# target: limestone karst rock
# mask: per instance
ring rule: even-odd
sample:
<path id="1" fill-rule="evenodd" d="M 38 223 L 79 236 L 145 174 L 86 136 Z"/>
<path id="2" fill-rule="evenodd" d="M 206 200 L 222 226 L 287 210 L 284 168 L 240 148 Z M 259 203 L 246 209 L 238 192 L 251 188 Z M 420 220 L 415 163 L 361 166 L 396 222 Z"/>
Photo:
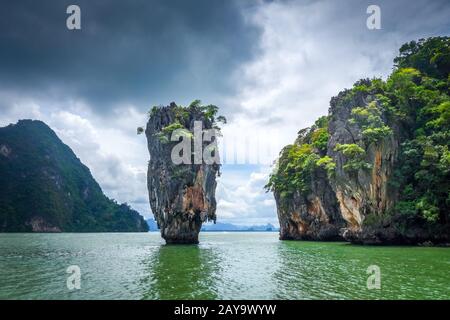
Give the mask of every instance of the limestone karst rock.
<path id="1" fill-rule="evenodd" d="M 201 106 L 199 101 L 195 101 L 188 107 L 177 106 L 174 102 L 164 107 L 154 107 L 151 112 L 145 132 L 147 139 L 150 156 L 148 167 L 148 188 L 150 205 L 162 237 L 169 243 L 198 243 L 198 235 L 203 222 L 210 220 L 215 221 L 216 203 L 215 195 L 216 183 L 216 177 L 219 173 L 220 165 L 217 161 L 209 162 L 203 157 L 197 158 L 198 154 L 202 152 L 218 159 L 218 152 L 215 137 L 206 138 L 205 131 L 214 132 L 218 131 L 216 120 L 224 117 L 215 118 L 217 107 L 212 105 L 206 106 Z M 188 139 L 190 147 L 187 155 L 184 150 L 176 155 L 184 155 L 190 161 L 178 164 L 174 163 L 172 155 L 175 146 L 179 144 L 178 138 L 171 140 L 172 134 L 176 130 L 180 131 L 180 139 Z M 193 129 L 200 124 L 200 134 Z"/>
<path id="2" fill-rule="evenodd" d="M 278 171 L 271 176 L 271 185 L 275 197 L 280 225 L 280 238 L 299 240 L 348 240 L 355 243 L 382 244 L 433 242 L 440 243 L 448 241 L 448 225 L 445 221 L 446 211 L 442 211 L 444 216 L 431 223 L 419 215 L 416 204 L 410 216 L 400 213 L 397 205 L 402 191 L 400 187 L 399 169 L 410 163 L 402 164 L 399 159 L 400 147 L 405 138 L 405 129 L 401 123 L 394 120 L 383 109 L 376 92 L 364 92 L 358 90 L 345 90 L 331 100 L 329 115 L 320 119 L 312 127 L 300 131 L 297 139 L 294 144 L 284 148 L 278 161 Z M 376 140 L 368 140 L 368 131 L 355 121 L 358 112 L 376 119 L 385 132 L 381 134 L 382 130 L 375 131 L 380 135 Z M 359 81 L 356 87 L 373 88 L 373 83 L 369 80 Z M 320 146 L 320 131 L 326 135 L 326 140 Z"/>
<path id="3" fill-rule="evenodd" d="M 274 192 L 280 224 L 280 238 L 303 240 L 347 240 L 355 243 L 376 244 L 412 244 L 425 243 L 448 244 L 450 240 L 450 140 L 449 101 L 450 37 L 437 37 L 410 42 L 401 47 L 399 56 L 395 60 L 395 69 L 386 81 L 379 79 L 364 79 L 357 81 L 351 89 L 344 90 L 331 99 L 329 113 L 317 120 L 313 126 L 299 131 L 296 141 L 282 150 L 273 173 L 266 188 Z"/>

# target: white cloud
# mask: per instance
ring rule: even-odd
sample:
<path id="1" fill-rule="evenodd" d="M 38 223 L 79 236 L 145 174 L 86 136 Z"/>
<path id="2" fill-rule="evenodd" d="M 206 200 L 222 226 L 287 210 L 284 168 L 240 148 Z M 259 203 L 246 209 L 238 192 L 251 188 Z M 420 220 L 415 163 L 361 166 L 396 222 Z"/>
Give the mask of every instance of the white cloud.
<path id="1" fill-rule="evenodd" d="M 229 82 L 233 84 L 236 94 L 227 97 L 222 101 L 209 101 L 224 107 L 223 111 L 230 121 L 223 130 L 224 138 L 233 136 L 239 145 L 238 150 L 245 150 L 245 142 L 257 138 L 272 149 L 269 156 L 270 163 L 283 146 L 293 142 L 299 129 L 311 125 L 317 117 L 327 114 L 330 98 L 362 77 L 385 76 L 390 72 L 393 58 L 402 43 L 418 38 L 439 34 L 443 26 L 448 26 L 449 7 L 442 8 L 426 1 L 418 1 L 405 7 L 405 2 L 382 2 L 382 30 L 368 30 L 365 23 L 367 3 L 359 1 L 340 3 L 333 1 L 261 1 L 250 6 L 242 4 L 242 12 L 248 24 L 261 29 L 261 38 L 254 39 L 257 49 L 251 60 L 237 67 Z M 22 92 L 0 90 L 0 125 L 15 123 L 18 119 L 29 118 L 43 120 L 53 128 L 64 142 L 70 146 L 81 160 L 87 165 L 107 195 L 121 202 L 128 202 L 147 217 L 150 213 L 147 197 L 146 175 L 148 155 L 145 137 L 136 135 L 136 127 L 145 125 L 146 115 L 138 110 L 145 110 L 133 105 L 120 105 L 101 115 L 94 113 L 81 97 L 77 100 L 69 100 L 46 93 L 38 97 Z M 230 165 L 223 168 L 217 191 L 218 205 L 217 213 L 219 220 L 242 224 L 276 222 L 276 214 L 273 196 L 264 192 L 263 187 L 267 180 L 270 168 L 263 166 Z M 207 68 L 209 64 L 202 64 L 201 55 L 189 69 L 195 75 L 200 67 Z M 204 92 L 204 96 L 221 96 L 217 93 Z M 179 88 L 172 83 L 166 83 L 167 87 L 173 86 L 175 91 Z M 199 82 L 195 81 L 195 92 L 199 92 Z M 215 52 L 206 51 L 210 56 Z M 397 15 L 405 15 L 403 20 Z"/>
<path id="2" fill-rule="evenodd" d="M 90 168 L 91 172 L 104 191 L 106 195 L 120 202 L 127 202 L 135 209 L 145 216 L 151 216 L 148 201 L 146 179 L 147 162 L 149 157 L 146 145 L 145 137 L 136 135 L 136 127 L 145 123 L 146 115 L 140 113 L 132 106 L 126 106 L 113 110 L 113 116 L 102 117 L 91 112 L 89 107 L 79 102 L 67 101 L 41 101 L 37 99 L 15 97 L 3 94 L 1 95 L 2 101 L 7 103 L 13 101 L 5 111 L 0 119 L 0 125 L 5 125 L 16 122 L 20 119 L 29 118 L 43 121 L 49 125 L 63 142 L 69 145 L 82 162 Z M 63 109 L 54 106 L 63 105 L 67 107 Z"/>
<path id="3" fill-rule="evenodd" d="M 58 134 L 63 141 L 72 147 L 81 160 L 88 166 L 96 179 L 103 188 L 105 193 L 119 202 L 127 202 L 134 208 L 146 216 L 150 215 L 149 204 L 143 199 L 147 200 L 146 172 L 147 168 L 148 153 L 144 136 L 136 136 L 136 127 L 145 121 L 145 115 L 138 113 L 134 108 L 129 107 L 113 110 L 117 116 L 103 118 L 92 114 L 87 118 L 65 111 L 52 113 L 49 124 Z"/>
<path id="4" fill-rule="evenodd" d="M 267 181 L 270 170 L 270 167 L 239 165 L 241 166 L 224 166 L 225 172 L 218 181 L 217 198 L 218 198 L 217 213 L 217 219 L 221 222 L 229 222 L 241 225 L 248 225 L 265 224 L 269 222 L 275 225 L 278 225 L 275 208 L 275 203 L 271 194 L 265 193 L 263 188 Z"/>
<path id="5" fill-rule="evenodd" d="M 425 2 L 415 6 L 413 14 L 396 3 L 385 3 L 381 5 L 384 29 L 372 31 L 366 28 L 366 9 L 368 4 L 357 2 L 343 5 L 334 1 L 277 1 L 265 2 L 261 1 L 258 6 L 251 6 L 243 9 L 247 22 L 258 27 L 263 31 L 258 43 L 258 52 L 253 60 L 240 66 L 235 72 L 233 80 L 238 91 L 237 95 L 229 98 L 228 105 L 233 106 L 228 125 L 223 130 L 225 136 L 238 136 L 237 142 L 241 144 L 237 149 L 245 150 L 246 138 L 250 135 L 259 135 L 260 140 L 276 148 L 277 152 L 271 155 L 273 161 L 282 147 L 293 142 L 299 129 L 312 125 L 317 118 L 328 113 L 330 99 L 361 78 L 386 77 L 392 69 L 393 59 L 396 55 L 401 44 L 421 37 L 435 35 L 439 27 L 447 24 L 445 16 L 441 11 L 434 15 L 435 19 L 417 19 L 413 21 L 406 19 L 398 19 L 397 13 L 413 17 L 420 12 L 436 12 L 436 7 L 431 7 Z M 253 218 L 272 219 L 276 217 L 273 197 L 267 198 L 259 180 L 267 181 L 267 176 L 256 171 L 250 174 L 240 172 L 238 185 L 224 187 L 225 191 L 219 189 L 219 197 L 225 197 L 230 203 L 218 207 L 218 217 L 223 210 L 228 210 L 235 201 L 233 220 Z M 228 177 L 230 172 L 224 170 L 224 178 Z"/>

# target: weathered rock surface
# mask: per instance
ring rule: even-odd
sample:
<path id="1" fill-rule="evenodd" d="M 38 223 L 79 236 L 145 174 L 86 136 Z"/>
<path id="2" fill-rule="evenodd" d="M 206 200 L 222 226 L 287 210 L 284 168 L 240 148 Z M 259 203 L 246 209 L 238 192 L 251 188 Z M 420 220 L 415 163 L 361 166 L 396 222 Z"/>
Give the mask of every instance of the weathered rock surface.
<path id="1" fill-rule="evenodd" d="M 338 206 L 338 202 L 324 171 L 319 169 L 313 173 L 314 179 L 312 180 L 309 193 L 305 194 L 299 191 L 294 192 L 293 198 L 288 199 L 281 199 L 281 195 L 275 191 L 275 196 L 277 207 L 277 211 L 280 224 L 280 239 L 285 240 L 319 240 L 324 241 L 341 240 L 340 230 L 345 227 L 346 224 L 340 213 Z"/>
<path id="2" fill-rule="evenodd" d="M 344 92 L 331 100 L 329 128 L 330 138 L 328 144 L 328 154 L 336 164 L 335 176 L 331 182 L 334 191 L 339 204 L 339 212 L 345 220 L 347 225 L 343 233 L 344 238 L 348 239 L 361 232 L 364 218 L 370 214 L 380 215 L 390 209 L 395 202 L 397 190 L 388 186 L 388 180 L 392 175 L 398 152 L 398 138 L 395 130 L 392 134 L 375 143 L 369 144 L 365 150 L 363 161 L 369 165 L 369 169 L 353 171 L 344 170 L 344 166 L 349 160 L 340 152 L 335 150 L 338 144 L 351 144 L 364 145 L 362 130 L 358 125 L 351 123 L 351 112 L 354 108 L 368 105 L 371 101 L 376 101 L 375 96 L 360 93 L 352 94 L 348 92 Z M 388 122 L 383 114 L 384 122 Z M 395 123 L 390 126 L 395 128 Z"/>
<path id="3" fill-rule="evenodd" d="M 335 166 L 332 178 L 328 176 L 325 170 L 321 167 L 316 167 L 310 172 L 308 192 L 296 191 L 293 196 L 283 200 L 275 189 L 274 193 L 277 204 L 281 239 L 324 240 L 360 239 L 363 235 L 363 219 L 370 214 L 381 214 L 390 209 L 395 201 L 396 195 L 396 190 L 389 187 L 388 180 L 392 174 L 398 151 L 398 141 L 396 130 L 392 134 L 378 142 L 368 145 L 362 160 L 372 169 L 347 170 L 343 169 L 349 160 L 342 152 L 336 150 L 337 146 L 351 144 L 364 145 L 362 130 L 358 125 L 350 121 L 352 117 L 351 112 L 354 108 L 367 106 L 371 102 L 376 100 L 374 95 L 359 93 L 346 90 L 331 99 L 328 121 L 328 141 L 325 155 L 331 158 Z M 301 134 L 295 143 L 300 145 L 306 142 Z M 303 130 L 303 134 L 309 130 L 312 135 L 317 128 Z"/>
<path id="4" fill-rule="evenodd" d="M 331 99 L 327 125 L 328 139 L 325 151 L 313 149 L 317 156 L 328 157 L 334 165 L 331 176 L 322 166 L 315 165 L 307 175 L 307 191 L 297 190 L 286 198 L 275 188 L 273 189 L 280 223 L 280 239 L 289 240 L 347 240 L 354 243 L 371 244 L 392 244 L 449 243 L 448 224 L 436 227 L 440 232 L 436 235 L 421 221 L 408 221 L 404 216 L 395 214 L 395 206 L 398 201 L 399 191 L 395 175 L 395 169 L 402 165 L 398 160 L 400 144 L 404 139 L 399 123 L 393 121 L 383 112 L 379 114 L 383 124 L 390 128 L 390 133 L 374 142 L 364 141 L 363 127 L 355 122 L 351 111 L 357 108 L 367 108 L 371 103 L 376 104 L 378 110 L 382 110 L 375 93 L 346 90 Z M 350 145 L 361 146 L 363 153 L 358 161 L 366 167 L 353 170 L 346 168 L 353 160 L 338 149 L 340 145 Z M 311 138 L 318 129 L 314 126 L 301 131 L 294 145 L 302 146 L 312 144 Z M 370 85 L 370 80 L 360 80 L 360 84 Z"/>
<path id="5" fill-rule="evenodd" d="M 187 136 L 194 136 L 194 121 L 200 121 L 203 125 L 203 130 L 213 128 L 213 121 L 197 108 L 184 108 L 172 103 L 168 106 L 153 109 L 145 131 L 148 143 L 148 148 L 150 155 L 150 159 L 148 167 L 148 188 L 150 205 L 156 221 L 163 237 L 167 243 L 198 243 L 198 235 L 203 222 L 210 220 L 215 221 L 216 203 L 215 195 L 216 183 L 216 176 L 219 172 L 220 167 L 219 163 L 207 164 L 202 159 L 201 163 L 195 163 L 193 155 L 189 155 L 192 164 L 174 164 L 171 158 L 172 149 L 179 141 L 170 141 L 171 133 L 168 129 L 175 124 L 185 130 Z M 212 142 L 201 142 L 202 149 L 206 146 L 211 145 Z"/>
<path id="6" fill-rule="evenodd" d="M 387 79 L 363 79 L 356 82 L 351 89 L 346 89 L 331 99 L 328 116 L 320 117 L 310 128 L 302 129 L 294 143 L 283 148 L 266 188 L 274 192 L 280 223 L 280 239 L 330 240 L 343 239 L 356 243 L 369 244 L 425 244 L 450 245 L 450 239 L 450 91 L 450 37 L 432 37 L 406 43 L 400 47 L 399 54 L 394 60 L 394 70 Z"/>

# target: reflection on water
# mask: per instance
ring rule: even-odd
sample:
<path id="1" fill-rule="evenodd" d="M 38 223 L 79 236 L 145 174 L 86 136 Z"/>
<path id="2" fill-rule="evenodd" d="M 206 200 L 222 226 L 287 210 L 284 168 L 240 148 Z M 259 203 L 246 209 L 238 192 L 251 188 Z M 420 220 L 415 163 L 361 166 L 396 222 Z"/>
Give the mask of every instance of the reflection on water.
<path id="1" fill-rule="evenodd" d="M 277 234 L 269 233 L 207 233 L 200 236 L 201 243 L 197 245 L 162 245 L 149 256 L 143 259 L 144 274 L 138 285 L 143 293 L 142 299 L 274 299 L 275 285 L 273 276 L 280 264 L 275 257 L 279 242 L 274 240 Z"/>
<path id="2" fill-rule="evenodd" d="M 275 274 L 273 279 L 277 284 L 276 299 L 338 299 L 368 297 L 371 293 L 366 290 L 366 269 L 368 265 L 365 263 L 360 263 L 353 254 L 348 255 L 347 251 L 350 247 L 345 243 L 304 242 L 290 241 L 282 241 L 276 254 L 282 266 Z M 372 298 L 378 298 L 381 296 L 376 296 L 377 291 Z M 372 265 L 379 261 L 372 260 Z M 358 292 L 363 294 L 358 297 Z M 354 288 L 350 290 L 350 285 Z"/>
<path id="3" fill-rule="evenodd" d="M 223 299 L 273 299 L 274 297 L 276 283 L 273 280 L 273 275 L 281 266 L 279 262 L 276 258 L 276 254 L 279 245 L 278 234 L 269 232 L 271 233 L 236 233 L 207 235 L 215 251 L 220 253 L 223 267 L 220 274 L 219 296 Z M 228 239 L 234 239 L 229 242 Z"/>
<path id="4" fill-rule="evenodd" d="M 368 246 L 359 246 L 341 243 L 283 241 L 278 248 L 277 257 L 282 267 L 275 274 L 273 279 L 276 283 L 276 299 L 450 299 L 450 248 L 398 247 Z M 381 290 L 368 290 L 367 285 L 367 268 L 372 265 L 377 265 L 381 271 Z"/>
<path id="5" fill-rule="evenodd" d="M 147 258 L 143 260 L 144 268 L 144 276 L 140 283 L 143 293 L 143 299 L 217 299 L 217 290 L 216 286 L 218 282 L 217 276 L 220 271 L 221 265 L 221 261 L 212 249 L 204 246 L 190 245 L 162 245 Z"/>
<path id="6" fill-rule="evenodd" d="M 165 246 L 158 233 L 122 234 L 0 234 L 0 299 L 374 299 L 450 299 L 450 248 L 356 246 L 342 243 L 279 241 L 276 233 L 250 233 L 200 233 L 200 245 L 179 245 Z M 81 270 L 81 290 L 68 290 L 66 286 L 67 275 L 66 270 L 69 265 L 78 265 Z M 381 290 L 368 290 L 366 285 L 367 277 L 366 269 L 370 265 L 378 265 L 381 270 Z"/>

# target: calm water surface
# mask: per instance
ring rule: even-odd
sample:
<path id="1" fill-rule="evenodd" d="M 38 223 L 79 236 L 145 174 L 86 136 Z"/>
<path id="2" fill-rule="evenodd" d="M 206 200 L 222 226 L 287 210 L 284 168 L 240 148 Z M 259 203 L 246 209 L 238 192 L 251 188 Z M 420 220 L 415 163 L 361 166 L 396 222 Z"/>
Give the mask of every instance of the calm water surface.
<path id="1" fill-rule="evenodd" d="M 98 233 L 94 234 L 0 234 L 0 299 L 365 299 L 369 298 L 382 299 L 450 299 L 450 248 L 354 246 L 346 243 L 329 243 L 278 241 L 278 233 L 200 233 L 201 245 L 165 246 L 158 233 Z M 367 277 L 366 270 L 369 265 L 378 265 L 381 270 L 381 290 L 368 290 L 366 285 Z M 73 291 L 67 289 L 66 282 L 68 275 L 65 270 L 71 265 L 78 265 L 81 269 L 81 289 Z"/>

